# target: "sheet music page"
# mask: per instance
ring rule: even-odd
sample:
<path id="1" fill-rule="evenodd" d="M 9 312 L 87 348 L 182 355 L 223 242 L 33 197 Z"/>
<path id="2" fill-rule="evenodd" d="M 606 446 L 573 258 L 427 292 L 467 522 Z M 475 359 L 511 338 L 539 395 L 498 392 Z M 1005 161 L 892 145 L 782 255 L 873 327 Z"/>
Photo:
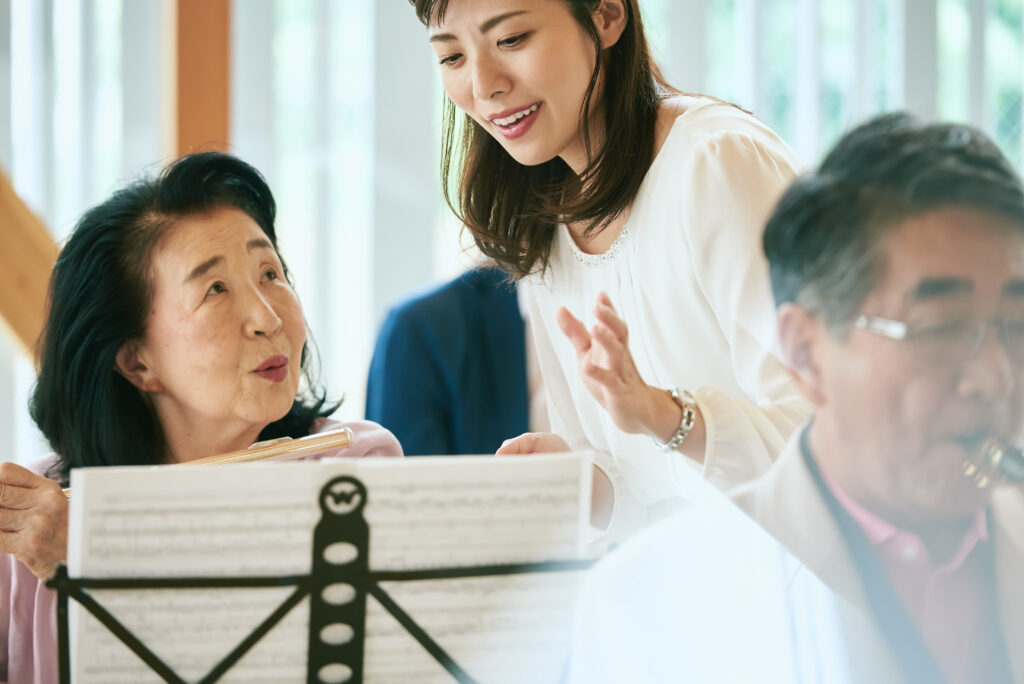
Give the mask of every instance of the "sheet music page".
<path id="1" fill-rule="evenodd" d="M 497 459 L 493 457 L 437 457 L 406 459 L 339 459 L 334 461 L 160 468 L 98 468 L 73 471 L 69 553 L 70 577 L 188 577 L 305 575 L 311 571 L 313 530 L 320 518 L 319 493 L 324 484 L 340 474 L 357 477 L 368 491 L 364 514 L 370 528 L 370 569 L 400 570 L 579 558 L 589 515 L 590 455 L 565 454 Z M 578 571 L 531 575 L 380 583 L 383 589 L 463 667 L 480 682 L 557 682 L 566 663 Z M 89 590 L 96 599 L 178 674 L 190 682 L 202 677 L 294 592 L 294 586 L 265 589 Z M 454 680 L 372 596 L 367 599 L 364 682 L 450 682 Z M 305 682 L 309 599 L 305 598 L 221 679 L 226 682 Z M 75 682 L 155 682 L 162 681 L 95 618 L 72 602 L 73 673 Z"/>

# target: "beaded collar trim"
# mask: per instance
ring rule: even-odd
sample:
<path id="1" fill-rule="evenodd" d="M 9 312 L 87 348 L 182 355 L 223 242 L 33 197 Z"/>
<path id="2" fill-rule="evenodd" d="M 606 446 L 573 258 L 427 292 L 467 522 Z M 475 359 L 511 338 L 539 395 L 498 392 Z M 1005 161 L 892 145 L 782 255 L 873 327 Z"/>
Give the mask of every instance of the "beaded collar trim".
<path id="1" fill-rule="evenodd" d="M 568 228 L 563 225 L 564 235 L 570 251 L 577 261 L 585 266 L 592 267 L 602 266 L 614 261 L 630 234 L 629 225 L 624 224 L 619 234 L 608 250 L 600 254 L 588 254 L 579 249 L 572 237 L 569 233 Z"/>

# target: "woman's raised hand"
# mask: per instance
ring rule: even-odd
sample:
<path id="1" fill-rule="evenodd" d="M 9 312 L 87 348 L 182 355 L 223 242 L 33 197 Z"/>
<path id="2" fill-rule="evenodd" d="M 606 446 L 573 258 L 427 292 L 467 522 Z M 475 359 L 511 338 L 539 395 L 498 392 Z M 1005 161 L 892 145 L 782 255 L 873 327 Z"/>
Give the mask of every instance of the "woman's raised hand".
<path id="1" fill-rule="evenodd" d="M 598 295 L 595 311 L 597 321 L 590 331 L 564 307 L 557 312 L 557 321 L 562 331 L 571 342 L 577 354 L 578 366 L 585 385 L 598 402 L 607 410 L 618 428 L 629 433 L 652 433 L 652 398 L 665 393 L 651 387 L 644 381 L 636 367 L 628 347 L 628 327 L 617 314 L 607 294 L 602 292 Z"/>
<path id="2" fill-rule="evenodd" d="M 67 500 L 60 486 L 52 480 L 39 476 L 24 468 L 9 462 L 0 463 L 0 552 L 10 554 L 26 566 L 40 579 L 47 579 L 54 573 L 57 564 L 66 559 L 67 549 L 68 505 Z"/>

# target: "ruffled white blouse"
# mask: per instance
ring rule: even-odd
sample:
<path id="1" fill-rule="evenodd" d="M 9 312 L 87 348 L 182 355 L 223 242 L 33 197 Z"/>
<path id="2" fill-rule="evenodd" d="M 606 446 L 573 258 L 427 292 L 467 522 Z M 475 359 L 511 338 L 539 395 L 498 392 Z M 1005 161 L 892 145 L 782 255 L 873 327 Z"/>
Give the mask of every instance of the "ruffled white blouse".
<path id="1" fill-rule="evenodd" d="M 810 415 L 811 407 L 799 394 L 779 359 L 773 302 L 761 238 L 765 223 L 779 197 L 802 167 L 794 152 L 766 126 L 740 109 L 710 100 L 699 100 L 678 117 L 652 164 L 633 203 L 626 227 L 606 253 L 591 256 L 578 249 L 565 226 L 560 227 L 553 241 L 549 270 L 520 281 L 547 400 L 552 431 L 566 439 L 574 449 L 598 451 L 598 463 L 611 478 L 617 496 L 609 536 L 620 539 L 646 524 L 668 502 L 699 497 L 701 475 L 721 490 L 761 475 L 777 456 L 792 431 Z M 557 326 L 555 312 L 564 305 L 590 328 L 597 294 L 604 290 L 629 328 L 629 347 L 643 380 L 654 386 L 691 390 L 706 423 L 707 445 L 703 466 L 676 452 L 660 451 L 648 436 L 622 433 L 582 383 L 573 347 Z"/>

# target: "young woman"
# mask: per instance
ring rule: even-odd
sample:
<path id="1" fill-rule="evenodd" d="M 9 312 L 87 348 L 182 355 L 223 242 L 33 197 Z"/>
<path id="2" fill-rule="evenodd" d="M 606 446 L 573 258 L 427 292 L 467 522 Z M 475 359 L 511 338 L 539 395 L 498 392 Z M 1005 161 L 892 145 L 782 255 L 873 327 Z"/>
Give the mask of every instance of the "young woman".
<path id="1" fill-rule="evenodd" d="M 277 248 L 274 199 L 260 174 L 245 163 L 220 153 L 203 153 L 174 162 L 159 178 L 134 184 L 83 215 L 63 250 L 52 273 L 50 303 L 41 349 L 40 371 L 30 413 L 57 454 L 31 469 L 0 463 L 0 608 L 0 682 L 48 682 L 57 680 L 55 594 L 42 583 L 66 557 L 68 504 L 61 490 L 72 467 L 183 462 L 248 447 L 252 442 L 284 436 L 298 437 L 343 426 L 326 418 L 335 409 L 314 393 L 303 313 Z M 402 455 L 397 439 L 377 424 L 363 421 L 347 424 L 357 436 L 354 444 L 332 456 Z"/>
<path id="2" fill-rule="evenodd" d="M 646 523 L 661 502 L 698 494 L 697 471 L 721 489 L 754 477 L 767 469 L 792 430 L 810 414 L 775 353 L 773 308 L 759 236 L 774 202 L 796 174 L 798 159 L 774 133 L 745 111 L 709 97 L 683 94 L 666 84 L 650 55 L 636 0 L 410 0 L 428 31 L 448 98 L 443 147 L 443 177 L 457 179 L 445 194 L 483 252 L 521 279 L 555 434 L 528 434 L 507 443 L 498 453 L 522 453 L 572 448 L 598 450 L 601 471 L 594 499 L 599 510 L 614 500 L 615 537 Z"/>

